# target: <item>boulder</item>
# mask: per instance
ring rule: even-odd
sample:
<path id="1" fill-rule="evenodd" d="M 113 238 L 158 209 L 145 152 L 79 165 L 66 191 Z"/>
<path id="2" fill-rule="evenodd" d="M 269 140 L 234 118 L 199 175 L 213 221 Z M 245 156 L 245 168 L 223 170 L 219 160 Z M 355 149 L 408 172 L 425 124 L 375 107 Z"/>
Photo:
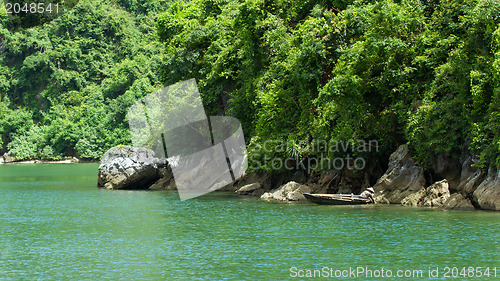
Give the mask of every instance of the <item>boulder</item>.
<path id="1" fill-rule="evenodd" d="M 4 159 L 2 155 L 0 158 L 0 164 L 4 164 Z"/>
<path id="2" fill-rule="evenodd" d="M 409 155 L 407 145 L 401 145 L 390 157 L 389 167 L 383 176 L 374 184 L 375 193 L 374 198 L 376 202 L 418 206 L 444 207 L 450 209 L 472 210 L 477 209 L 500 210 L 500 171 L 491 168 L 487 174 L 472 165 L 478 161 L 469 151 L 464 151 L 459 162 L 441 155 L 434 162 L 432 172 L 439 178 L 445 179 L 425 188 L 426 182 L 423 169 L 414 162 Z"/>
<path id="3" fill-rule="evenodd" d="M 154 152 L 144 148 L 133 147 L 129 146 L 116 146 L 106 152 L 101 161 L 98 174 L 98 186 L 108 189 L 147 189 L 161 178 L 162 174 L 162 170 L 168 167 L 166 160 L 160 159 L 154 157 Z"/>
<path id="4" fill-rule="evenodd" d="M 274 195 L 270 192 L 266 192 L 259 198 L 262 200 L 269 201 L 274 199 L 273 196 Z"/>
<path id="5" fill-rule="evenodd" d="M 233 184 L 228 186 L 228 188 L 232 188 L 230 190 L 235 192 L 245 186 L 250 184 L 259 183 L 262 190 L 258 190 L 254 193 L 244 194 L 249 195 L 256 196 L 260 197 L 264 192 L 272 190 L 276 186 L 280 186 L 289 181 L 293 174 L 287 173 L 281 173 L 275 174 L 264 172 L 255 173 L 257 172 L 252 172 L 250 173 L 246 173 L 240 178 L 236 180 Z"/>
<path id="6" fill-rule="evenodd" d="M 448 209 L 471 210 L 475 209 L 470 200 L 462 195 L 461 193 L 453 193 L 444 204 L 444 207 Z"/>
<path id="7" fill-rule="evenodd" d="M 449 188 L 449 184 L 446 179 L 441 181 L 437 182 L 426 188 L 422 188 L 416 192 L 410 194 L 404 198 L 401 202 L 402 205 L 411 206 L 441 207 L 443 206 L 450 196 Z"/>
<path id="8" fill-rule="evenodd" d="M 233 191 L 236 191 L 235 192 L 245 186 L 250 185 L 256 183 L 258 183 L 263 190 L 270 190 L 271 188 L 272 179 L 271 178 L 271 174 L 263 172 L 264 173 L 247 173 L 243 175 L 240 179 L 236 180 L 233 184 Z"/>
<path id="9" fill-rule="evenodd" d="M 486 178 L 477 188 L 472 195 L 473 202 L 482 209 L 493 210 L 500 211 L 500 171 L 495 171 L 494 169 L 490 169 Z"/>
<path id="10" fill-rule="evenodd" d="M 286 201 L 304 201 L 308 200 L 304 197 L 303 193 L 305 192 L 310 192 L 310 189 L 307 191 L 307 189 L 303 189 L 305 190 L 296 190 L 291 192 L 286 195 Z"/>
<path id="11" fill-rule="evenodd" d="M 425 191 L 425 195 L 419 203 L 424 206 L 431 207 L 442 207 L 446 201 L 450 198 L 449 184 L 447 179 L 445 179 L 431 185 L 431 186 L 427 187 Z"/>
<path id="12" fill-rule="evenodd" d="M 407 195 L 406 197 L 401 200 L 401 205 L 406 206 L 418 206 L 421 201 L 424 197 L 426 193 L 426 190 L 427 189 L 423 188 L 418 191 Z M 376 202 L 379 202 L 378 199 L 376 199 Z M 385 201 L 382 201 L 382 203 L 385 203 Z"/>
<path id="13" fill-rule="evenodd" d="M 4 163 L 11 163 L 19 161 L 19 160 L 14 157 L 14 156 L 7 153 L 6 152 L 3 156 Z"/>
<path id="14" fill-rule="evenodd" d="M 277 189 L 273 190 L 274 191 L 264 193 L 261 197 L 262 200 L 267 200 L 288 201 L 304 201 L 306 200 L 302 193 L 311 192 L 310 187 L 298 183 L 293 181 L 291 181 L 284 185 L 283 185 Z"/>
<path id="15" fill-rule="evenodd" d="M 415 164 L 415 163 L 410 156 L 408 147 L 406 144 L 400 146 L 390 157 L 389 167 L 385 173 L 377 182 L 374 186 L 375 192 L 374 200 L 381 203 L 403 204 L 401 203 L 412 205 L 414 201 L 418 199 L 418 195 L 413 195 L 416 193 L 421 194 L 426 185 L 423 168 Z"/>
<path id="16" fill-rule="evenodd" d="M 264 192 L 265 191 L 261 188 L 261 184 L 257 182 L 258 183 L 254 183 L 245 185 L 237 190 L 235 192 L 240 195 L 249 195 L 258 196 L 260 197 Z"/>

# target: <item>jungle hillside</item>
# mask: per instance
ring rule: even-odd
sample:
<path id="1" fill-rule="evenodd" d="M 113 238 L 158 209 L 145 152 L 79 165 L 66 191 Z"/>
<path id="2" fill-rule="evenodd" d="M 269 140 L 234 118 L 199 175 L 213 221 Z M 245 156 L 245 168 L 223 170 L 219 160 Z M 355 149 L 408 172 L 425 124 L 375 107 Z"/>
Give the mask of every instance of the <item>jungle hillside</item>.
<path id="1" fill-rule="evenodd" d="M 500 166 L 500 0 L 380 0 L 376 1 L 326 0 L 203 0 L 185 1 L 151 0 L 80 0 L 68 11 L 54 19 L 38 19 L 27 25 L 6 15 L 4 7 L 0 7 L 0 154 L 7 153 L 19 159 L 60 159 L 68 157 L 98 159 L 112 146 L 131 143 L 127 117 L 128 108 L 143 97 L 165 86 L 195 77 L 207 112 L 211 115 L 231 115 L 241 120 L 250 153 L 270 139 L 290 144 L 284 149 L 275 149 L 257 157 L 335 158 L 335 153 L 320 154 L 312 148 L 325 141 L 340 140 L 353 145 L 359 141 L 375 140 L 381 145 L 376 151 L 360 152 L 368 160 L 386 159 L 401 144 L 408 143 L 413 157 L 423 166 L 428 166 L 440 155 L 458 159 L 465 149 L 479 158 L 476 165 L 483 169 Z M 264 165 L 258 169 L 272 169 Z"/>

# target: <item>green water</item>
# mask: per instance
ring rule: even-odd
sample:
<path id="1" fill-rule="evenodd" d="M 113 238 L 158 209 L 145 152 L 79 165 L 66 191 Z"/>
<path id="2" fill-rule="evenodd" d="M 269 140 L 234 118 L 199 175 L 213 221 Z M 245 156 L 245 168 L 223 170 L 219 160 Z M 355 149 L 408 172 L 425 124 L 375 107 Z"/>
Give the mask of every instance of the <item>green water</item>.
<path id="1" fill-rule="evenodd" d="M 0 165 L 0 280 L 284 280 L 316 270 L 328 271 L 334 277 L 321 279 L 337 279 L 334 271 L 360 267 L 375 271 L 391 270 L 393 278 L 369 277 L 361 273 L 354 278 L 339 278 L 353 280 L 449 280 L 444 277 L 444 267 L 490 267 L 490 277 L 473 278 L 460 276 L 453 280 L 499 280 L 500 269 L 495 279 L 493 267 L 500 267 L 500 213 L 486 212 L 439 211 L 423 208 L 408 208 L 393 206 L 321 206 L 309 204 L 274 204 L 224 193 L 215 193 L 182 203 L 175 192 L 119 191 L 108 191 L 95 188 L 98 164 L 44 164 L 40 165 Z M 422 270 L 423 278 L 396 278 L 397 270 Z M 429 278 L 428 268 L 439 269 L 439 278 Z"/>

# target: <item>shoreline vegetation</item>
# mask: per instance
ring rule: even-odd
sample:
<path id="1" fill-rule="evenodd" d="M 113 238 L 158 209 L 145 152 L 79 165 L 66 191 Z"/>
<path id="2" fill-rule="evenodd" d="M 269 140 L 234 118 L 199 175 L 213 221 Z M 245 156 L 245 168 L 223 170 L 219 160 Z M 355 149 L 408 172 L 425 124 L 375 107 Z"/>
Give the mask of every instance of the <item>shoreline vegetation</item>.
<path id="1" fill-rule="evenodd" d="M 365 189 L 372 186 L 375 190 L 374 198 L 377 203 L 394 204 L 410 206 L 436 207 L 450 209 L 472 210 L 479 209 L 500 211 L 500 174 L 492 169 L 487 174 L 472 166 L 471 156 L 465 157 L 460 169 L 456 169 L 455 163 L 443 161 L 438 168 L 443 171 L 438 178 L 427 178 L 422 167 L 416 164 L 409 154 L 408 145 L 401 145 L 390 157 L 388 168 L 383 172 L 372 182 L 369 178 L 369 174 L 374 172 L 368 169 L 355 172 L 345 168 L 341 170 L 328 170 L 306 174 L 304 170 L 287 173 L 249 172 L 231 184 L 224 187 L 218 191 L 231 191 L 240 195 L 257 197 L 264 201 L 280 201 L 284 202 L 305 201 L 304 193 L 335 194 L 359 194 Z M 147 149 L 121 145 L 110 149 L 103 158 L 99 167 L 98 178 L 98 187 L 110 190 L 130 189 L 141 190 L 176 190 L 175 180 L 167 159 L 154 158 L 154 152 Z M 190 178 L 196 175 L 204 175 L 198 172 L 184 171 L 183 177 Z M 193 170 L 203 171 L 204 159 Z"/>
<path id="2" fill-rule="evenodd" d="M 0 165 L 3 164 L 7 165 L 12 164 L 67 164 L 90 163 L 99 163 L 100 161 L 101 160 L 93 159 L 83 159 L 74 157 L 70 158 L 66 158 L 58 160 L 52 159 L 39 159 L 21 160 L 17 160 L 10 157 L 6 157 L 2 154 L 0 157 Z"/>

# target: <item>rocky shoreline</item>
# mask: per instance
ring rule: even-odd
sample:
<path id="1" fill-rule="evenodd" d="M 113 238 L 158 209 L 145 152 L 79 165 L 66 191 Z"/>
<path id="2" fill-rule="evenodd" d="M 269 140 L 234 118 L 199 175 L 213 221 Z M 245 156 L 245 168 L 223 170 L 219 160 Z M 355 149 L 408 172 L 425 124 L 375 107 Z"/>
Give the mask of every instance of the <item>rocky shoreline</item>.
<path id="1" fill-rule="evenodd" d="M 23 160 L 19 160 L 14 158 L 7 155 L 1 155 L 0 158 L 0 165 L 3 164 L 65 164 L 86 163 L 97 163 L 100 161 L 96 160 L 92 160 L 76 158 L 76 157 L 60 160 L 49 160 L 39 159 Z"/>
<path id="2" fill-rule="evenodd" d="M 449 209 L 472 210 L 479 209 L 500 211 L 500 172 L 491 169 L 486 173 L 472 166 L 474 160 L 472 155 L 464 153 L 459 162 L 442 157 L 438 159 L 430 172 L 425 170 L 414 162 L 410 155 L 408 145 L 401 145 L 390 157 L 386 172 L 377 167 L 356 172 L 351 170 L 329 171 L 307 175 L 300 171 L 288 174 L 248 173 L 231 185 L 224 187 L 222 191 L 232 191 L 243 196 L 254 196 L 266 201 L 305 201 L 303 193 L 358 193 L 371 186 L 375 189 L 375 199 L 377 203 L 395 204 L 407 206 L 439 207 Z M 175 183 L 167 161 L 163 159 L 154 158 L 154 154 L 149 150 L 127 146 L 120 146 L 110 149 L 104 156 L 99 169 L 98 186 L 109 189 L 126 189 L 171 190 L 175 189 Z"/>

